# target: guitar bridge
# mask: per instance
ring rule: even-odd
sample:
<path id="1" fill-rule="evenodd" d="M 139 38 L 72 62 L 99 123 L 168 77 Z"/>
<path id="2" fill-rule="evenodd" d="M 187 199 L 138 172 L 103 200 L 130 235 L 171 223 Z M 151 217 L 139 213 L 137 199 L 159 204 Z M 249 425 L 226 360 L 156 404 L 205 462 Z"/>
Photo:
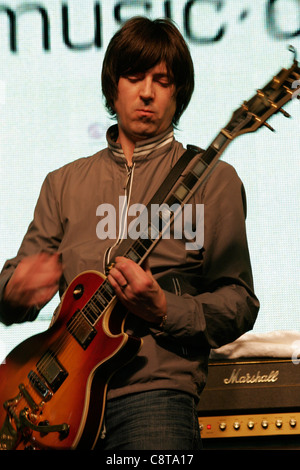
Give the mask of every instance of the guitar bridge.
<path id="1" fill-rule="evenodd" d="M 50 389 L 47 386 L 35 372 L 31 370 L 28 375 L 28 378 L 32 386 L 39 395 L 46 401 L 47 401 L 52 397 L 52 393 Z"/>
<path id="2" fill-rule="evenodd" d="M 52 351 L 48 350 L 37 363 L 37 369 L 51 389 L 54 394 L 62 384 L 67 377 L 69 373 L 65 370 Z M 43 393 L 47 396 L 50 390 L 44 389 Z M 39 386 L 42 386 L 42 382 L 40 380 Z M 37 382 L 35 385 L 37 386 Z"/>

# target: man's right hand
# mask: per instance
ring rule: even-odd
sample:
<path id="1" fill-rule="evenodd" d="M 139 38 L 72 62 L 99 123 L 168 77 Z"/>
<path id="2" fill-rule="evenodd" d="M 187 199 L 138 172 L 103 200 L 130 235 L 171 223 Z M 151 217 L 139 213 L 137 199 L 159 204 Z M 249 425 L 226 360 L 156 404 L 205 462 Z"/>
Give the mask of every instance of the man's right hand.
<path id="1" fill-rule="evenodd" d="M 58 290 L 59 280 L 62 274 L 62 266 L 59 258 L 59 254 L 54 254 L 41 253 L 25 258 L 19 263 L 5 288 L 3 300 L 14 308 L 28 308 L 36 306 L 39 310 L 49 302 Z"/>

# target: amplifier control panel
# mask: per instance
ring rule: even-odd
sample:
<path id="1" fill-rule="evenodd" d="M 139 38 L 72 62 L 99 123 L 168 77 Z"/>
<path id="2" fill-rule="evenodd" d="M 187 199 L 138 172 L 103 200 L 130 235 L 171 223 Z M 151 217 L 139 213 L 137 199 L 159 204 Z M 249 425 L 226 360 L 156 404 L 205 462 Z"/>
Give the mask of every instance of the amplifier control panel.
<path id="1" fill-rule="evenodd" d="M 258 436 L 291 435 L 300 435 L 300 412 L 294 412 L 290 413 L 271 413 L 267 414 L 212 416 L 198 417 L 199 425 L 202 438 L 243 437 Z"/>

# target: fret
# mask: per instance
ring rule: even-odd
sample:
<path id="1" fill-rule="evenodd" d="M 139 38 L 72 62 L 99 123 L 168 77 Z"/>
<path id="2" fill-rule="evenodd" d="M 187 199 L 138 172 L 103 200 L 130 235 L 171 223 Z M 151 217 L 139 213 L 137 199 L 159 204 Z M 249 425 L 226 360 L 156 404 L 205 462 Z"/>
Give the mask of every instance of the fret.
<path id="1" fill-rule="evenodd" d="M 186 197 L 189 192 L 189 190 L 182 182 L 174 192 L 175 197 L 181 201 L 184 201 Z"/>
<path id="2" fill-rule="evenodd" d="M 134 251 L 139 255 L 140 259 L 146 254 L 147 250 L 144 245 L 143 245 L 139 239 L 137 240 L 136 240 L 133 246 Z"/>
<path id="3" fill-rule="evenodd" d="M 224 147 L 229 143 L 230 139 L 221 131 L 217 137 L 215 139 L 212 144 L 212 145 L 217 151 L 223 150 Z M 224 132 L 226 132 L 225 130 Z"/>
<path id="4" fill-rule="evenodd" d="M 149 249 L 153 242 L 156 238 L 153 235 L 154 232 L 156 236 L 156 232 L 157 232 L 155 228 L 153 228 L 153 232 L 152 234 L 151 223 L 150 221 L 147 229 L 144 230 L 141 235 L 140 240 L 146 247 L 147 245 L 147 249 Z"/>
<path id="5" fill-rule="evenodd" d="M 152 244 L 151 236 L 149 226 L 147 226 L 147 228 L 141 233 L 140 240 L 146 247 L 148 243 Z M 147 246 L 150 248 L 150 245 Z"/>
<path id="6" fill-rule="evenodd" d="M 192 171 L 198 178 L 203 174 L 207 167 L 207 165 L 201 160 L 203 159 L 199 159 L 199 160 L 196 164 L 192 169 Z"/>
<path id="7" fill-rule="evenodd" d="M 94 310 L 93 312 L 93 310 L 90 303 L 88 303 L 82 310 L 82 312 L 87 320 L 93 325 L 97 319 L 98 316 L 96 311 Z"/>
<path id="8" fill-rule="evenodd" d="M 102 284 L 98 290 L 94 294 L 80 312 L 80 318 L 77 314 L 76 320 L 74 316 L 74 321 L 78 321 L 79 318 L 82 320 L 83 319 L 92 326 L 94 326 L 107 306 L 108 306 L 112 299 L 114 298 L 115 294 L 113 289 L 107 281 L 103 284 Z"/>
<path id="9" fill-rule="evenodd" d="M 108 304 L 107 300 L 102 296 L 99 290 L 93 295 L 93 296 L 90 301 L 91 301 L 97 310 L 98 311 L 100 311 L 106 308 Z"/>
<path id="10" fill-rule="evenodd" d="M 130 248 L 126 255 L 126 257 L 137 263 L 140 259 L 138 254 L 135 252 L 133 248 Z"/>
<path id="11" fill-rule="evenodd" d="M 91 311 L 93 316 L 93 320 L 92 324 L 95 325 L 97 322 L 101 314 L 104 309 L 101 307 L 100 309 L 94 302 L 92 298 L 91 301 L 89 303 L 89 307 Z"/>
<path id="12" fill-rule="evenodd" d="M 94 294 L 91 298 L 88 304 L 93 311 L 97 316 L 98 318 L 108 305 L 115 295 L 113 290 L 107 280 L 105 283 L 100 286 L 100 287 Z"/>
<path id="13" fill-rule="evenodd" d="M 112 300 L 115 295 L 114 291 L 112 287 L 107 280 L 104 284 L 102 284 L 100 288 L 97 292 L 98 293 L 101 291 L 102 296 L 106 299 L 108 303 Z"/>
<path id="14" fill-rule="evenodd" d="M 204 152 L 205 153 L 201 156 L 201 160 L 208 165 L 212 162 L 214 158 L 218 153 L 218 151 L 211 146 Z"/>
<path id="15" fill-rule="evenodd" d="M 141 235 L 141 237 L 134 241 L 132 245 L 128 249 L 124 255 L 126 257 L 137 263 L 141 261 L 148 252 L 154 243 L 153 237 L 151 233 L 151 226 L 154 232 L 154 226 L 149 225 L 147 229 Z M 158 233 L 155 227 L 155 234 Z"/>
<path id="16" fill-rule="evenodd" d="M 198 179 L 192 172 L 188 172 L 190 173 L 184 178 L 184 185 L 190 190 L 192 190 L 194 186 L 195 186 L 198 181 Z"/>
<path id="17" fill-rule="evenodd" d="M 142 237 L 139 239 L 139 243 L 143 245 L 146 252 L 150 248 L 152 244 L 152 240 L 149 238 L 148 238 L 148 233 L 146 234 L 146 232 L 144 232 L 142 233 L 146 235 L 147 235 L 147 238 Z"/>
<path id="18" fill-rule="evenodd" d="M 169 198 L 167 199 L 167 203 L 170 207 L 176 205 L 174 204 L 179 204 L 177 205 L 181 206 L 181 201 L 173 194 L 175 193 L 171 194 Z"/>
<path id="19" fill-rule="evenodd" d="M 99 315 L 99 311 L 103 311 L 106 307 L 107 305 L 103 298 L 102 300 L 96 291 L 96 293 L 91 297 L 91 298 L 88 304 L 91 309 L 93 310 L 94 314 L 96 314 L 97 318 Z"/>

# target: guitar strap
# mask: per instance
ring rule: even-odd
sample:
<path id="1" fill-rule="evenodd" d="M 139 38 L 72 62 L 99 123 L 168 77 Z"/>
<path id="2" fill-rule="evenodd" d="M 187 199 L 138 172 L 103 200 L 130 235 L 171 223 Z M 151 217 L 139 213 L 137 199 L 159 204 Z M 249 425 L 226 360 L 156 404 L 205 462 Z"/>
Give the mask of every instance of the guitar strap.
<path id="1" fill-rule="evenodd" d="M 203 152 L 203 149 L 192 145 L 187 145 L 187 149 L 184 153 L 179 159 L 174 166 L 160 187 L 154 195 L 148 204 L 146 209 L 149 211 L 151 205 L 157 204 L 160 205 L 166 198 L 188 164 L 196 155 Z M 122 241 L 118 248 L 114 257 L 118 256 L 122 256 L 126 251 L 127 245 L 131 245 L 132 241 L 127 239 L 127 240 Z"/>
<path id="2" fill-rule="evenodd" d="M 198 154 L 204 152 L 201 148 L 191 145 L 187 145 L 187 149 L 183 155 L 179 159 L 171 170 L 170 172 L 147 206 L 149 209 L 151 205 L 156 204 L 160 205 L 164 201 L 175 184 L 190 161 Z"/>

